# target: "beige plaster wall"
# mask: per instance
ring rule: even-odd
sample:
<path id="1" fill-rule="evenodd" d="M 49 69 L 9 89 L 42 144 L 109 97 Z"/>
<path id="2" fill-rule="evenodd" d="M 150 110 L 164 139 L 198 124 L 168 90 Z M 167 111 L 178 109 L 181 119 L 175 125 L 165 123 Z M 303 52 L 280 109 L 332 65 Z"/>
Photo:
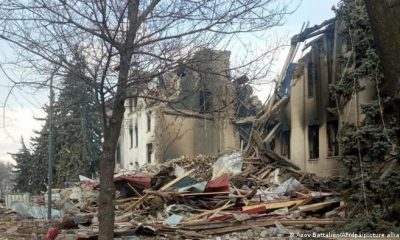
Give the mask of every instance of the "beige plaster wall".
<path id="1" fill-rule="evenodd" d="M 163 133 L 164 153 L 163 159 L 166 160 L 179 157 L 183 155 L 190 156 L 195 156 L 201 154 L 215 155 L 226 150 L 239 147 L 239 139 L 236 127 L 231 123 L 229 119 L 225 118 L 211 120 L 192 117 L 180 116 L 168 114 L 164 114 L 164 124 L 165 124 Z"/>

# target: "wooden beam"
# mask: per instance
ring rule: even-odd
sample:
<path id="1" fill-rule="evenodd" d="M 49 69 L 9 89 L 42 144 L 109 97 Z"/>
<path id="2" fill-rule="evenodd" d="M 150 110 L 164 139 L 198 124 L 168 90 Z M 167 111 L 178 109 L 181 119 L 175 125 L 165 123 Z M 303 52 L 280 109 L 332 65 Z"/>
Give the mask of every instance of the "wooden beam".
<path id="1" fill-rule="evenodd" d="M 292 211 L 298 209 L 298 207 L 305 205 L 309 203 L 313 200 L 313 197 L 309 196 L 302 201 L 298 203 L 289 209 L 289 211 Z"/>
<path id="2" fill-rule="evenodd" d="M 336 198 L 331 200 L 330 200 L 320 203 L 311 204 L 302 206 L 299 206 L 298 209 L 303 212 L 311 211 L 315 211 L 320 210 L 327 207 L 331 206 L 332 204 L 340 202 L 340 199 Z"/>
<path id="3" fill-rule="evenodd" d="M 171 187 L 176 183 L 183 179 L 183 178 L 188 176 L 193 173 L 193 172 L 197 170 L 196 169 L 192 169 L 181 176 L 171 181 L 162 187 L 163 188 L 159 189 L 163 191 L 166 190 Z"/>
<path id="4" fill-rule="evenodd" d="M 263 144 L 263 140 L 260 135 L 260 133 L 256 130 L 254 131 L 253 132 L 253 138 L 255 142 L 259 149 L 264 149 Z"/>
<path id="5" fill-rule="evenodd" d="M 276 209 L 280 208 L 289 207 L 300 203 L 305 200 L 303 199 L 299 199 L 301 200 L 289 200 L 285 201 L 269 202 L 264 203 L 255 205 L 248 206 L 244 206 L 242 209 L 244 211 L 254 209 L 260 207 L 266 207 L 264 208 L 268 210 L 272 209 Z"/>
<path id="6" fill-rule="evenodd" d="M 280 128 L 282 124 L 280 123 L 279 123 L 274 126 L 274 127 L 263 140 L 264 144 L 269 144 L 274 138 L 280 129 Z"/>

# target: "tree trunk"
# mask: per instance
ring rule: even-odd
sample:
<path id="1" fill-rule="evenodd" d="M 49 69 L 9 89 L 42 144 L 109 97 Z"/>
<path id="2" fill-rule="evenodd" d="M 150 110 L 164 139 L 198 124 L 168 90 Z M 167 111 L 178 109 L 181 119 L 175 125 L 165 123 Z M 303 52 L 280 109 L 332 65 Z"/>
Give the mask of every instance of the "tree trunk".
<path id="1" fill-rule="evenodd" d="M 366 7 L 372 28 L 375 43 L 375 47 L 379 56 L 384 75 L 384 89 L 389 91 L 396 100 L 400 100 L 400 32 L 400 0 L 365 0 Z"/>
<path id="2" fill-rule="evenodd" d="M 132 58 L 132 54 L 121 55 L 119 76 L 118 77 L 118 85 L 112 109 L 112 114 L 107 123 L 104 123 L 105 127 L 102 159 L 100 163 L 100 192 L 98 209 L 99 227 L 99 240 L 108 240 L 113 239 L 114 225 L 114 209 L 115 191 L 114 178 L 113 180 L 115 165 L 115 153 L 117 146 L 125 109 L 124 104 L 125 94 L 131 58 Z"/>
<path id="3" fill-rule="evenodd" d="M 103 150 L 102 157 L 100 163 L 100 191 L 98 208 L 99 230 L 99 239 L 104 240 L 113 239 L 114 223 L 114 209 L 115 187 L 113 180 L 114 169 L 115 161 L 114 157 L 116 147 L 113 146 L 116 145 L 112 142 L 110 138 L 106 139 L 103 145 Z M 119 132 L 118 130 L 115 132 Z"/>

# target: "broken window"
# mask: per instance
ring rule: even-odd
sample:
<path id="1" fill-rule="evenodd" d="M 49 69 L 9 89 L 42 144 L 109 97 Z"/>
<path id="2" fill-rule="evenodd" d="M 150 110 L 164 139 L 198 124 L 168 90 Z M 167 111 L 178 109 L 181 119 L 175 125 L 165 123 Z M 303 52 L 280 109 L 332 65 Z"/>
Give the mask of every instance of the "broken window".
<path id="1" fill-rule="evenodd" d="M 152 161 L 152 150 L 153 146 L 152 148 L 152 143 L 148 143 L 147 146 L 147 163 L 151 163 Z"/>
<path id="2" fill-rule="evenodd" d="M 136 122 L 135 129 L 135 147 L 138 147 L 138 127 Z"/>
<path id="3" fill-rule="evenodd" d="M 121 164 L 121 150 L 120 143 L 118 143 L 117 147 L 116 156 L 116 160 L 117 164 Z"/>
<path id="4" fill-rule="evenodd" d="M 308 128 L 308 141 L 309 153 L 310 159 L 315 159 L 319 158 L 319 126 L 317 125 L 310 125 Z"/>
<path id="5" fill-rule="evenodd" d="M 151 131 L 151 112 L 150 110 L 147 114 L 147 132 Z"/>
<path id="6" fill-rule="evenodd" d="M 132 125 L 129 125 L 129 147 L 132 148 L 133 148 L 133 129 Z"/>
<path id="7" fill-rule="evenodd" d="M 289 158 L 290 158 L 290 131 L 282 131 L 281 134 L 281 155 L 286 157 Z"/>
<path id="8" fill-rule="evenodd" d="M 209 112 L 211 109 L 211 92 L 205 90 L 201 90 L 199 93 L 199 100 L 200 112 L 202 113 Z"/>
<path id="9" fill-rule="evenodd" d="M 328 121 L 327 124 L 327 128 L 328 146 L 328 156 L 338 156 L 339 152 L 339 146 L 337 138 L 338 130 L 338 121 L 336 120 L 332 120 L 334 121 Z"/>
<path id="10" fill-rule="evenodd" d="M 130 144 L 130 148 L 134 147 L 133 146 L 133 129 L 132 125 L 130 125 L 129 130 Z"/>

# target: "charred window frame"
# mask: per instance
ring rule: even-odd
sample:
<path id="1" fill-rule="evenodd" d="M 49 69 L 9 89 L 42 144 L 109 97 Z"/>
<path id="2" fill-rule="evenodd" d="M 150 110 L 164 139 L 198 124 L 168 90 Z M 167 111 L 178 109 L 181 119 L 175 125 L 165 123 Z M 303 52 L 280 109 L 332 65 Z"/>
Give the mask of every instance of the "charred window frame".
<path id="1" fill-rule="evenodd" d="M 311 159 L 318 159 L 319 157 L 319 125 L 312 125 L 308 126 L 308 139 L 309 157 Z"/>
<path id="2" fill-rule="evenodd" d="M 209 112 L 211 109 L 211 92 L 206 90 L 200 90 L 199 93 L 199 100 L 200 112 L 202 113 Z"/>
<path id="3" fill-rule="evenodd" d="M 290 158 L 290 131 L 288 130 L 286 131 L 282 131 L 281 134 L 281 155 L 286 157 L 289 158 Z"/>
<path id="4" fill-rule="evenodd" d="M 152 143 L 148 143 L 146 146 L 147 152 L 147 163 L 149 163 L 149 165 L 152 161 L 152 155 L 153 147 Z"/>
<path id="5" fill-rule="evenodd" d="M 339 145 L 337 136 L 338 132 L 338 121 L 336 120 L 332 120 L 327 122 L 327 129 L 328 147 L 328 156 L 338 156 L 339 154 Z"/>

